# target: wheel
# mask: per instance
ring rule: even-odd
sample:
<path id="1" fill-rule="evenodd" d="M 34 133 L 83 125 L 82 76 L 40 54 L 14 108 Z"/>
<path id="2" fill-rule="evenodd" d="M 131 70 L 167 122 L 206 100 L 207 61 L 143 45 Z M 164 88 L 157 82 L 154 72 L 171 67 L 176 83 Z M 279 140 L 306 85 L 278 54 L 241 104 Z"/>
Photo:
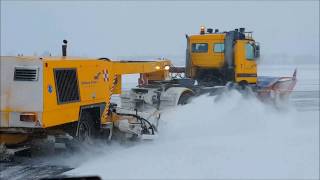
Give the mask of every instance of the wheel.
<path id="1" fill-rule="evenodd" d="M 193 93 L 191 92 L 183 92 L 178 101 L 178 105 L 184 105 L 189 103 L 191 98 L 193 95 Z"/>
<path id="2" fill-rule="evenodd" d="M 248 82 L 244 80 L 243 80 L 238 83 L 238 84 L 241 90 L 245 90 L 248 85 Z"/>
<path id="3" fill-rule="evenodd" d="M 86 142 L 90 141 L 90 140 L 93 136 L 95 134 L 94 130 L 95 130 L 94 122 L 92 116 L 88 113 L 83 113 L 81 116 L 80 121 L 78 123 L 77 130 L 75 138 L 79 141 L 82 142 Z"/>

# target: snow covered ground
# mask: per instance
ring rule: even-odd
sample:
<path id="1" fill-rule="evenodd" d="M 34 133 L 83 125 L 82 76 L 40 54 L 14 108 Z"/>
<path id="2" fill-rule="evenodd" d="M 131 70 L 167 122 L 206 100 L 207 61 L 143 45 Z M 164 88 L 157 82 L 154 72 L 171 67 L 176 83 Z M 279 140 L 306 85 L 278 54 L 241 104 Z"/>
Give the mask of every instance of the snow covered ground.
<path id="1" fill-rule="evenodd" d="M 64 174 L 69 175 L 98 175 L 104 179 L 134 179 L 169 178 L 173 179 L 182 178 L 201 179 L 206 178 L 269 179 L 273 178 L 278 179 L 319 179 L 319 66 L 315 65 L 283 65 L 279 66 L 271 65 L 260 65 L 260 73 L 264 75 L 285 76 L 291 76 L 294 68 L 298 67 L 298 83 L 287 108 L 276 109 L 253 98 L 248 99 L 236 92 L 229 92 L 222 98 L 218 99 L 214 97 L 202 96 L 193 100 L 191 104 L 180 106 L 162 113 L 159 138 L 150 142 L 138 142 L 131 144 L 119 144 L 115 142 L 110 146 L 102 145 L 63 161 L 76 168 Z M 135 85 L 130 77 L 125 80 L 126 84 Z"/>

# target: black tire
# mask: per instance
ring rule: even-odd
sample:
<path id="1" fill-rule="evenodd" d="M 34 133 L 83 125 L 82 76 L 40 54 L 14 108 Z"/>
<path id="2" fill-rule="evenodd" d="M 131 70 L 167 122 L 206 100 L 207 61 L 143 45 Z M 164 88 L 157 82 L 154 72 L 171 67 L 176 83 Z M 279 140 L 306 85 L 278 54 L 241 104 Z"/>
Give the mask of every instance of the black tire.
<path id="1" fill-rule="evenodd" d="M 95 126 L 94 121 L 92 117 L 89 113 L 83 113 L 81 116 L 80 121 L 78 123 L 75 139 L 76 137 L 77 141 L 83 142 L 87 142 L 94 136 L 95 132 Z"/>
<path id="2" fill-rule="evenodd" d="M 193 93 L 191 92 L 183 92 L 178 101 L 178 105 L 185 105 L 189 103 L 191 99 L 192 96 L 193 98 Z"/>
<path id="3" fill-rule="evenodd" d="M 245 90 L 248 85 L 248 82 L 244 80 L 242 82 L 241 80 L 238 84 L 240 88 L 240 90 Z"/>

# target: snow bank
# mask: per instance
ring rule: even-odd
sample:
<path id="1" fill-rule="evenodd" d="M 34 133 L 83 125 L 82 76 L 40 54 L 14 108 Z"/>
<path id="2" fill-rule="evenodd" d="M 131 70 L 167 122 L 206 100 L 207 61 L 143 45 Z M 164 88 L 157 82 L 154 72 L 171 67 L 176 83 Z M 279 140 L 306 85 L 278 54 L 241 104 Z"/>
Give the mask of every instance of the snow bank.
<path id="1" fill-rule="evenodd" d="M 191 104 L 177 107 L 163 113 L 160 128 L 159 138 L 150 142 L 140 142 L 122 145 L 114 143 L 110 146 L 100 145 L 96 148 L 92 148 L 92 152 L 86 152 L 85 155 L 81 154 L 70 160 L 77 163 L 77 168 L 67 173 L 69 175 L 98 175 L 105 179 L 126 179 L 137 178 L 141 179 L 162 178 L 239 178 L 253 179 L 261 178 L 267 179 L 272 178 L 319 178 L 319 158 L 319 115 L 317 111 L 305 112 L 298 112 L 291 108 L 279 110 L 263 104 L 254 98 L 246 98 L 236 92 L 228 92 L 222 98 L 203 96 L 193 100 Z"/>

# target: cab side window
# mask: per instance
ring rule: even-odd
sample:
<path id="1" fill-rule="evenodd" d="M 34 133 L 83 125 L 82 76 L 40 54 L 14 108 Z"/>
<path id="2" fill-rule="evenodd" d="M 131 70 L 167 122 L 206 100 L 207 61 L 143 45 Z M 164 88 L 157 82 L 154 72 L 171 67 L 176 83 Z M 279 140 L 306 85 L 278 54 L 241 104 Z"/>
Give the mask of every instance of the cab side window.
<path id="1" fill-rule="evenodd" d="M 254 49 L 253 45 L 252 45 L 248 43 L 246 45 L 246 59 L 249 60 L 254 60 Z"/>
<path id="2" fill-rule="evenodd" d="M 197 53 L 204 53 L 208 52 L 208 44 L 206 43 L 193 43 L 192 46 L 192 52 Z"/>
<path id="3" fill-rule="evenodd" d="M 214 49 L 213 49 L 215 53 L 223 53 L 224 51 L 224 44 L 222 43 L 215 43 L 214 45 Z"/>

